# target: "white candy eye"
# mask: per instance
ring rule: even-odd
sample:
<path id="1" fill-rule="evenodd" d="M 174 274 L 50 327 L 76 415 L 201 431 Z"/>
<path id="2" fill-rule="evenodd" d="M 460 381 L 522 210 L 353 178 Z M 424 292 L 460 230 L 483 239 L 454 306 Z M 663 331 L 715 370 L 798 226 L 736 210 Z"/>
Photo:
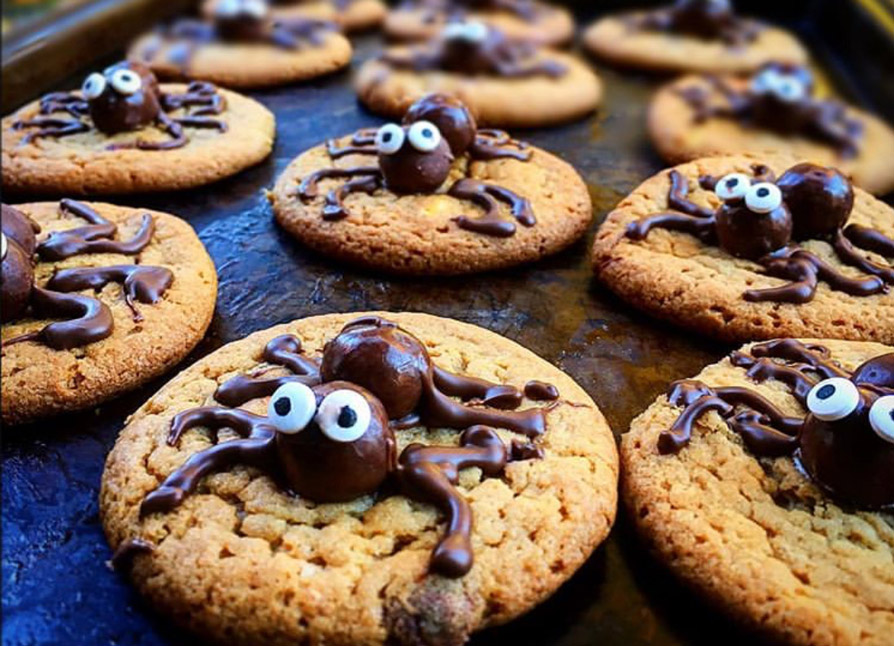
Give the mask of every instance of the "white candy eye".
<path id="1" fill-rule="evenodd" d="M 89 100 L 96 99 L 102 94 L 106 87 L 106 82 L 105 77 L 101 74 L 94 72 L 89 75 L 82 84 L 82 94 Z"/>
<path id="2" fill-rule="evenodd" d="M 461 22 L 450 22 L 442 29 L 442 37 L 447 40 L 452 40 L 465 39 L 466 25 Z"/>
<path id="3" fill-rule="evenodd" d="M 743 198 L 751 185 L 751 178 L 747 175 L 743 173 L 730 173 L 721 178 L 715 186 L 715 193 L 720 199 L 724 201 Z"/>
<path id="4" fill-rule="evenodd" d="M 214 11 L 216 16 L 225 17 L 234 17 L 239 13 L 240 7 L 239 0 L 221 0 L 215 7 Z"/>
<path id="5" fill-rule="evenodd" d="M 822 421 L 835 421 L 843 419 L 855 411 L 861 400 L 861 396 L 856 386 L 848 379 L 837 377 L 824 380 L 815 385 L 809 393 L 807 399 L 807 406 L 810 412 Z"/>
<path id="6" fill-rule="evenodd" d="M 327 395 L 320 404 L 316 417 L 316 421 L 322 432 L 333 441 L 348 443 L 359 439 L 368 429 L 371 419 L 371 411 L 368 401 L 358 392 L 351 390 L 338 390 Z"/>
<path id="7" fill-rule="evenodd" d="M 297 382 L 288 382 L 279 387 L 272 396 L 268 405 L 268 417 L 273 425 L 279 432 L 287 434 L 297 434 L 306 428 L 316 412 L 316 398 L 313 392 L 307 385 Z"/>
<path id="8" fill-rule="evenodd" d="M 869 413 L 869 421 L 872 428 L 879 437 L 887 442 L 894 443 L 894 395 L 887 395 L 876 400 L 872 406 Z"/>
<path id="9" fill-rule="evenodd" d="M 756 213 L 768 213 L 774 210 L 780 206 L 782 202 L 782 195 L 780 189 L 774 184 L 767 182 L 761 182 L 751 186 L 745 194 L 745 203 L 749 210 Z"/>
<path id="10" fill-rule="evenodd" d="M 244 13 L 252 17 L 259 19 L 265 17 L 268 11 L 268 5 L 262 0 L 246 0 L 242 7 Z"/>
<path id="11" fill-rule="evenodd" d="M 391 155 L 399 151 L 405 142 L 406 136 L 403 129 L 396 124 L 386 124 L 377 131 L 375 143 L 377 151 L 382 154 Z"/>
<path id="12" fill-rule="evenodd" d="M 807 92 L 803 83 L 797 78 L 790 76 L 780 76 L 773 90 L 774 95 L 782 101 L 794 103 L 805 98 Z"/>
<path id="13" fill-rule="evenodd" d="M 0 259 L 5 259 L 7 252 L 8 246 L 7 239 L 5 234 L 0 233 Z"/>
<path id="14" fill-rule="evenodd" d="M 479 21 L 472 21 L 464 24 L 464 38 L 469 41 L 475 43 L 484 41 L 488 34 L 488 27 L 483 23 Z"/>
<path id="15" fill-rule="evenodd" d="M 133 95 L 141 89 L 142 85 L 142 81 L 139 75 L 134 71 L 127 69 L 120 69 L 112 73 L 110 81 L 113 88 L 122 95 Z"/>
<path id="16" fill-rule="evenodd" d="M 780 77 L 778 73 L 775 69 L 766 69 L 753 77 L 750 83 L 750 88 L 753 93 L 760 95 L 766 94 L 775 89 L 779 81 Z"/>
<path id="17" fill-rule="evenodd" d="M 432 152 L 437 148 L 441 141 L 441 134 L 438 128 L 432 123 L 424 120 L 413 123 L 408 130 L 407 137 L 412 147 L 421 152 Z"/>

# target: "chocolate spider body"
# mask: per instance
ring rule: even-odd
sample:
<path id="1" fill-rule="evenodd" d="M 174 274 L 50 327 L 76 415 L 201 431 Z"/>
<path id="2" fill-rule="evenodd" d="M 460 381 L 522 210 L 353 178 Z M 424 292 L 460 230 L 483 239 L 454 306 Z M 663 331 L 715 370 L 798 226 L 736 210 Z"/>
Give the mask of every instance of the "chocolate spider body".
<path id="1" fill-rule="evenodd" d="M 534 61 L 537 49 L 529 43 L 511 41 L 501 32 L 478 22 L 461 23 L 455 22 L 447 25 L 439 38 L 434 39 L 431 44 L 413 48 L 407 54 L 385 53 L 380 59 L 394 69 L 410 69 L 415 71 L 440 70 L 468 75 L 488 75 L 515 78 L 545 75 L 554 78 L 564 75 L 568 70 L 565 66 L 554 61 Z"/>
<path id="2" fill-rule="evenodd" d="M 673 211 L 650 215 L 630 224 L 626 230 L 627 237 L 637 240 L 645 239 L 654 227 L 681 231 L 695 235 L 708 244 L 716 244 L 732 255 L 758 262 L 767 274 L 790 281 L 781 287 L 746 291 L 743 296 L 746 300 L 803 303 L 813 299 L 820 279 L 834 290 L 857 296 L 868 296 L 887 292 L 894 283 L 894 266 L 869 259 L 861 250 L 871 251 L 883 256 L 894 257 L 894 241 L 878 231 L 857 225 L 846 226 L 854 201 L 853 190 L 849 181 L 838 171 L 803 162 L 787 170 L 777 181 L 768 168 L 761 166 L 753 166 L 756 182 L 743 173 L 733 173 L 722 178 L 702 177 L 699 181 L 702 188 L 714 191 L 723 203 L 715 212 L 697 205 L 688 199 L 688 188 L 685 178 L 675 170 L 670 172 L 671 186 L 667 202 Z M 842 274 L 820 257 L 796 244 L 809 239 L 825 240 L 831 245 L 840 261 L 870 275 L 855 279 Z"/>
<path id="3" fill-rule="evenodd" d="M 843 159 L 850 158 L 858 154 L 863 128 L 862 122 L 849 116 L 844 105 L 838 101 L 817 99 L 813 96 L 815 84 L 812 73 L 805 66 L 777 63 L 767 63 L 752 76 L 746 89 L 738 91 L 718 76 L 706 76 L 709 86 L 723 96 L 725 103 L 719 105 L 711 101 L 711 91 L 702 87 L 683 88 L 679 93 L 695 110 L 694 121 L 699 122 L 716 117 L 732 119 L 745 125 L 763 128 L 785 135 L 801 135 L 832 145 Z"/>
<path id="4" fill-rule="evenodd" d="M 51 323 L 38 331 L 3 340 L 2 347 L 27 341 L 38 341 L 55 350 L 63 350 L 90 344 L 112 335 L 114 323 L 109 307 L 94 297 L 71 293 L 88 289 L 100 290 L 112 281 L 121 284 L 125 300 L 136 321 L 143 320 L 135 301 L 148 304 L 157 302 L 173 281 L 173 273 L 166 268 L 138 264 L 100 267 L 83 267 L 57 270 L 44 287 L 34 285 L 34 252 L 43 260 L 55 261 L 81 254 L 106 253 L 137 254 L 149 244 L 154 231 L 154 219 L 147 214 L 139 231 L 130 241 L 113 240 L 117 227 L 84 204 L 70 200 L 61 200 L 61 210 L 89 221 L 88 226 L 52 233 L 40 243 L 36 243 L 34 232 L 39 230 L 27 216 L 12 207 L 3 205 L 2 315 L 4 324 L 20 319 L 30 311 L 36 318 L 60 318 L 65 320 Z"/>
<path id="5" fill-rule="evenodd" d="M 216 129 L 222 132 L 227 131 L 227 123 L 212 117 L 223 112 L 225 106 L 223 98 L 212 84 L 204 83 L 191 83 L 184 94 L 167 94 L 162 92 L 153 73 L 142 63 L 127 61 L 109 67 L 102 73 L 93 73 L 85 80 L 80 93 L 54 93 L 46 95 L 40 100 L 40 116 L 14 122 L 14 129 L 32 129 L 21 141 L 22 145 L 43 137 L 57 138 L 87 132 L 93 129 L 110 136 L 124 132 L 138 131 L 153 125 L 167 133 L 171 139 L 164 141 L 146 141 L 140 138 L 132 142 L 109 144 L 108 149 L 168 150 L 184 146 L 189 142 L 183 127 Z M 194 108 L 188 115 L 172 118 L 167 113 L 181 108 Z M 68 113 L 68 118 L 52 116 L 60 112 Z"/>
<path id="6" fill-rule="evenodd" d="M 783 382 L 807 411 L 804 418 L 789 417 L 756 392 L 743 388 L 711 388 L 700 382 L 688 380 L 675 383 L 667 394 L 671 404 L 684 407 L 684 411 L 669 430 L 659 435 L 658 448 L 664 454 L 679 452 L 690 441 L 693 425 L 706 411 L 716 411 L 733 431 L 739 433 L 750 450 L 759 456 L 793 456 L 816 484 L 835 499 L 860 508 L 874 509 L 894 506 L 894 480 L 890 477 L 894 466 L 894 352 L 870 359 L 850 374 L 830 360 L 828 348 L 787 339 L 752 346 L 749 352 L 737 352 L 730 356 L 731 364 L 747 369 L 749 377 L 759 383 L 771 379 Z"/>
<path id="7" fill-rule="evenodd" d="M 709 40 L 721 40 L 732 46 L 741 46 L 754 40 L 760 32 L 760 27 L 752 21 L 735 16 L 730 0 L 677 0 L 672 7 L 652 11 L 629 20 L 630 27 L 638 30 L 669 32 Z"/>
<path id="8" fill-rule="evenodd" d="M 348 323 L 339 335 L 327 343 L 319 363 L 302 356 L 300 340 L 290 334 L 274 338 L 265 348 L 264 359 L 272 365 L 288 367 L 292 374 L 282 377 L 238 376 L 219 386 L 214 399 L 235 406 L 260 397 L 271 397 L 266 418 L 237 408 L 205 407 L 181 412 L 173 419 L 167 443 L 175 445 L 184 431 L 201 425 L 214 430 L 231 427 L 243 438 L 220 443 L 193 455 L 142 501 L 141 515 L 172 510 L 196 489 L 203 476 L 238 463 L 265 469 L 289 491 L 317 502 L 344 502 L 377 492 L 389 482 L 408 497 L 436 505 L 447 517 L 447 532 L 432 554 L 431 569 L 447 577 L 461 577 L 471 568 L 473 559 L 470 538 L 472 519 L 470 507 L 456 488 L 460 470 L 478 466 L 486 478 L 500 475 L 509 461 L 540 457 L 540 449 L 530 440 L 545 432 L 545 415 L 543 409 L 504 410 L 519 407 L 523 394 L 514 388 L 450 373 L 435 367 L 423 343 L 391 322 L 369 316 Z M 418 424 L 462 430 L 458 447 L 409 445 L 398 455 L 395 431 Z M 551 385 L 530 382 L 524 391 L 529 397 L 554 400 L 559 395 Z M 524 434 L 529 439 L 506 446 L 493 427 Z M 476 406 L 454 401 L 450 395 L 478 402 Z"/>
<path id="9" fill-rule="evenodd" d="M 449 96 L 435 94 L 424 97 L 409 107 L 404 119 L 404 125 L 387 124 L 377 131 L 366 129 L 354 134 L 349 145 L 339 146 L 332 140 L 327 142 L 327 152 L 332 159 L 351 154 L 377 155 L 378 164 L 346 168 L 332 167 L 316 171 L 303 178 L 298 190 L 299 197 L 306 201 L 318 196 L 317 182 L 324 179 L 349 178 L 346 183 L 329 191 L 325 198 L 322 213 L 323 219 L 338 220 L 350 215 L 342 200 L 353 192 L 372 193 L 383 187 L 398 193 L 434 193 L 447 180 L 455 158 L 465 156 L 471 161 L 504 158 L 529 161 L 530 153 L 525 144 L 513 140 L 502 131 L 478 130 L 473 117 L 461 102 Z M 528 200 L 503 187 L 466 177 L 457 180 L 446 191 L 448 195 L 476 203 L 486 211 L 481 217 L 457 216 L 454 220 L 460 228 L 497 237 L 513 236 L 517 228 L 515 222 L 503 219 L 499 212 L 499 201 L 509 205 L 514 220 L 528 227 L 536 225 L 536 220 Z"/>

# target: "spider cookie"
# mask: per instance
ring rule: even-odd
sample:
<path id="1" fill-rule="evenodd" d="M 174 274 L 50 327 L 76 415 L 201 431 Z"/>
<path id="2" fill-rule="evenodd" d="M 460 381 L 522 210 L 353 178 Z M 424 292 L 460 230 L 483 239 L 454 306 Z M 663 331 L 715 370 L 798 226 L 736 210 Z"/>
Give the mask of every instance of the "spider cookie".
<path id="1" fill-rule="evenodd" d="M 50 93 L 2 120 L 2 173 L 4 190 L 8 193 L 51 194 L 111 194 L 188 188 L 210 183 L 236 173 L 263 160 L 272 150 L 274 135 L 274 116 L 256 101 L 203 82 L 160 85 L 150 70 L 140 63 L 123 62 L 88 76 L 80 91 Z"/>
<path id="2" fill-rule="evenodd" d="M 715 154 L 733 154 L 743 152 L 786 153 L 798 158 L 835 166 L 850 176 L 860 186 L 871 193 L 882 194 L 894 190 L 894 167 L 887 161 L 894 157 L 894 130 L 876 117 L 832 99 L 815 97 L 814 79 L 810 70 L 802 66 L 769 63 L 748 78 L 710 75 L 685 77 L 659 90 L 652 102 L 649 113 L 649 132 L 656 147 L 668 161 L 679 162 Z"/>
<path id="3" fill-rule="evenodd" d="M 308 19 L 331 22 L 336 24 L 347 32 L 361 31 L 373 28 L 381 24 L 387 12 L 387 6 L 379 0 L 272 0 L 269 4 L 271 17 L 276 20 Z M 227 0 L 207 0 L 203 5 L 203 14 L 213 17 L 217 7 Z"/>
<path id="4" fill-rule="evenodd" d="M 131 417 L 107 461 L 100 498 L 102 520 L 117 563 L 153 605 L 184 626 L 221 643 L 260 644 L 463 644 L 472 631 L 511 620 L 546 598 L 575 571 L 606 536 L 614 520 L 618 461 L 613 437 L 596 405 L 568 376 L 510 340 L 473 326 L 420 313 L 317 316 L 272 328 L 226 346 L 181 373 Z"/>
<path id="5" fill-rule="evenodd" d="M 766 165 L 748 157 L 717 157 L 684 164 L 649 179 L 616 207 L 598 232 L 592 255 L 597 276 L 628 302 L 660 318 L 728 341 L 795 336 L 810 336 L 894 343 L 894 209 L 852 185 L 838 170 L 804 162 L 790 167 L 776 160 Z"/>
<path id="6" fill-rule="evenodd" d="M 358 265 L 400 274 L 457 274 L 478 272 L 530 262 L 560 250 L 584 234 L 592 216 L 588 189 L 572 167 L 546 152 L 510 138 L 504 131 L 478 129 L 474 118 L 460 101 L 445 95 L 431 95 L 418 100 L 406 113 L 402 125 L 388 124 L 377 130 L 366 129 L 307 151 L 294 160 L 278 180 L 270 196 L 277 220 L 288 232 L 318 252 Z"/>
<path id="7" fill-rule="evenodd" d="M 350 42 L 337 31 L 336 23 L 305 17 L 276 17 L 265 0 L 221 0 L 212 7 L 211 17 L 202 20 L 180 19 L 138 39 L 130 49 L 128 57 L 143 62 L 164 79 L 198 79 L 238 88 L 253 88 L 274 86 L 315 78 L 344 68 L 349 64 L 352 53 Z"/>
<path id="8" fill-rule="evenodd" d="M 530 0 L 405 0 L 387 15 L 384 25 L 386 34 L 392 38 L 404 40 L 425 40 L 436 36 L 449 23 L 460 21 L 479 21 L 499 30 L 512 40 L 554 46 L 566 45 L 573 37 L 575 25 L 572 16 L 566 9 Z"/>
<path id="9" fill-rule="evenodd" d="M 583 45 L 593 54 L 618 65 L 668 72 L 750 72 L 771 61 L 799 64 L 806 62 L 808 53 L 794 36 L 784 30 L 734 14 L 730 0 L 678 0 L 669 7 L 646 11 L 636 11 L 618 14 L 599 19 L 584 32 Z"/>
<path id="10" fill-rule="evenodd" d="M 814 646 L 881 646 L 889 644 L 894 628 L 894 569 L 892 563 L 894 513 L 894 348 L 874 343 L 783 339 L 746 347 L 705 370 L 693 380 L 681 380 L 637 419 L 622 440 L 623 496 L 650 547 L 676 574 L 732 615 L 781 643 Z"/>
<path id="11" fill-rule="evenodd" d="M 191 227 L 179 218 L 162 213 L 65 199 L 57 203 L 36 203 L 2 207 L 2 422 L 14 424 L 61 412 L 91 407 L 151 380 L 177 364 L 200 342 L 211 320 L 218 291 L 214 265 Z"/>
<path id="12" fill-rule="evenodd" d="M 355 87 L 361 101 L 373 111 L 391 117 L 400 117 L 411 102 L 431 92 L 449 93 L 462 98 L 483 125 L 503 127 L 532 127 L 553 125 L 583 117 L 598 107 L 602 92 L 601 83 L 594 73 L 580 61 L 566 54 L 525 43 L 512 42 L 501 32 L 479 22 L 457 23 L 447 25 L 439 37 L 426 44 L 394 47 L 363 64 L 355 79 Z"/>

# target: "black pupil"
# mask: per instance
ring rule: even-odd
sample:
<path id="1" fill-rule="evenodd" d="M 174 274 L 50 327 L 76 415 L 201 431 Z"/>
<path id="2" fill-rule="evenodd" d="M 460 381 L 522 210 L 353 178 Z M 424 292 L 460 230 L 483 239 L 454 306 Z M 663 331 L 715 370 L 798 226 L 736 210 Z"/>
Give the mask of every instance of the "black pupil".
<path id="1" fill-rule="evenodd" d="M 769 193 L 769 189 L 765 188 L 760 188 L 762 189 L 758 189 L 757 193 L 759 197 L 765 197 L 770 194 Z"/>
<path id="2" fill-rule="evenodd" d="M 820 388 L 817 393 L 817 397 L 822 400 L 825 400 L 831 397 L 836 391 L 835 385 L 828 384 Z"/>
<path id="3" fill-rule="evenodd" d="M 290 400 L 286 397 L 278 398 L 274 403 L 274 409 L 277 414 L 281 416 L 287 415 L 291 410 L 291 404 Z"/>
<path id="4" fill-rule="evenodd" d="M 737 186 L 739 182 L 739 178 L 733 178 L 728 180 L 727 181 L 727 187 L 731 189 Z"/>
<path id="5" fill-rule="evenodd" d="M 889 414 L 890 418 L 891 416 L 892 421 L 894 421 L 894 409 L 892 409 Z"/>
<path id="6" fill-rule="evenodd" d="M 343 428 L 349 428 L 355 424 L 357 420 L 357 415 L 355 411 L 347 405 L 341 408 L 337 421 L 338 425 Z"/>
<path id="7" fill-rule="evenodd" d="M 433 133 L 431 129 L 425 128 L 427 129 L 423 129 L 422 133 L 423 137 L 427 138 L 431 138 L 433 137 Z"/>
<path id="8" fill-rule="evenodd" d="M 392 133 L 388 132 L 386 132 L 385 134 L 384 132 L 382 139 L 384 143 L 387 143 L 391 141 L 393 137 Z"/>

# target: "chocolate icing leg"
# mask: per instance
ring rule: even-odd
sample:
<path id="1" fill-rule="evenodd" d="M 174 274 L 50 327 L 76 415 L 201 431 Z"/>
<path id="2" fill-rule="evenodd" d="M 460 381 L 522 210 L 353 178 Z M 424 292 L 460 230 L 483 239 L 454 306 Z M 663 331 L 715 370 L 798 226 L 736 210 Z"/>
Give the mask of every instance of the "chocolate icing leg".
<path id="1" fill-rule="evenodd" d="M 510 385 L 495 384 L 478 378 L 458 375 L 438 367 L 434 365 L 433 370 L 434 385 L 444 394 L 459 397 L 464 401 L 475 399 L 481 400 L 485 405 L 504 410 L 516 409 L 522 402 L 522 392 Z"/>
<path id="2" fill-rule="evenodd" d="M 341 186 L 330 190 L 326 196 L 322 212 L 323 219 L 329 221 L 341 220 L 350 214 L 342 202 L 345 197 L 353 193 L 362 193 L 371 194 L 383 186 L 384 182 L 381 173 L 352 179 Z"/>
<path id="3" fill-rule="evenodd" d="M 352 154 L 363 154 L 376 155 L 375 141 L 377 130 L 372 128 L 357 130 L 353 136 L 350 144 L 343 146 L 338 146 L 336 140 L 331 139 L 326 141 L 327 153 L 333 159 Z"/>
<path id="4" fill-rule="evenodd" d="M 274 434 L 267 436 L 227 441 L 213 446 L 190 456 L 182 466 L 168 476 L 158 488 L 146 496 L 141 505 L 140 512 L 141 517 L 157 512 L 167 512 L 179 506 L 186 496 L 194 492 L 202 478 L 209 474 L 236 464 L 266 467 L 275 457 Z"/>
<path id="5" fill-rule="evenodd" d="M 510 158 L 522 161 L 530 161 L 532 154 L 526 143 L 513 139 L 504 131 L 485 129 L 478 129 L 475 138 L 468 150 L 470 157 L 477 160 L 490 160 L 502 158 Z"/>
<path id="6" fill-rule="evenodd" d="M 54 232 L 37 247 L 37 252 L 43 259 L 53 261 L 62 260 L 78 254 L 113 253 L 128 255 L 137 255 L 150 243 L 155 231 L 155 220 L 150 214 L 143 214 L 140 230 L 129 241 L 118 241 L 109 239 L 117 231 L 117 227 L 92 211 L 94 224 L 90 226 Z M 88 209 L 80 212 L 72 210 L 71 212 L 82 217 L 91 210 L 83 204 L 73 203 L 79 208 Z M 68 210 L 70 206 L 62 205 Z"/>
<path id="7" fill-rule="evenodd" d="M 497 237 L 509 237 L 515 234 L 516 227 L 514 222 L 504 220 L 500 217 L 498 200 L 508 204 L 512 215 L 518 222 L 527 227 L 535 226 L 536 221 L 529 201 L 509 190 L 499 186 L 487 184 L 474 179 L 466 178 L 459 180 L 448 189 L 448 194 L 456 198 L 470 200 L 485 209 L 485 214 L 479 217 L 457 216 L 454 220 L 460 228 Z"/>
<path id="8" fill-rule="evenodd" d="M 837 230 L 833 242 L 833 246 L 840 260 L 846 264 L 855 267 L 868 274 L 877 276 L 889 284 L 894 284 L 894 266 L 881 264 L 873 261 L 858 252 L 853 242 L 844 231 Z M 894 256 L 894 240 L 888 240 L 893 247 L 887 250 L 889 255 Z M 872 230 L 868 231 L 884 239 L 884 235 Z M 864 247 L 871 251 L 877 250 L 868 247 Z M 870 238 L 870 245 L 874 238 Z"/>
<path id="9" fill-rule="evenodd" d="M 377 175 L 381 176 L 381 172 L 378 166 L 366 166 L 364 167 L 338 168 L 326 168 L 315 171 L 304 178 L 299 185 L 298 190 L 298 195 L 303 199 L 312 199 L 318 196 L 318 182 L 323 179 L 346 178 L 362 175 Z"/>
<path id="10" fill-rule="evenodd" d="M 851 224 L 844 231 L 844 235 L 856 246 L 869 251 L 872 251 L 886 257 L 894 257 L 894 239 L 888 237 L 874 229 L 860 225 L 855 224 Z"/>
<path id="11" fill-rule="evenodd" d="M 466 430 L 461 437 L 460 447 L 432 447 L 416 444 L 409 445 L 401 454 L 398 475 L 403 493 L 413 499 L 430 503 L 438 507 L 447 517 L 447 530 L 433 552 L 431 562 L 432 571 L 450 578 L 460 578 L 471 569 L 473 562 L 473 552 L 471 544 L 472 512 L 468 503 L 456 487 L 460 470 L 471 467 L 481 468 L 485 477 L 498 476 L 505 467 L 509 456 L 505 446 L 494 430 L 483 426 L 476 426 Z"/>
<path id="12" fill-rule="evenodd" d="M 782 365 L 767 358 L 756 359 L 742 352 L 735 352 L 730 356 L 731 363 L 738 367 L 746 368 L 748 377 L 758 383 L 762 383 L 770 379 L 774 379 L 783 383 L 790 388 L 793 394 L 802 404 L 806 403 L 807 396 L 811 389 L 816 385 L 817 381 L 807 376 L 803 370 L 811 367 L 804 364 L 798 364 L 794 366 Z"/>
<path id="13" fill-rule="evenodd" d="M 795 339 L 781 339 L 754 345 L 749 352 L 755 357 L 773 357 L 792 362 L 806 364 L 810 370 L 826 378 L 838 377 L 849 378 L 849 373 L 830 360 L 830 352 L 827 347 L 816 345 L 806 345 Z"/>
<path id="14" fill-rule="evenodd" d="M 171 446 L 175 446 L 184 432 L 198 426 L 202 426 L 215 430 L 223 428 L 231 428 L 244 437 L 255 439 L 272 436 L 275 432 L 266 417 L 261 416 L 239 409 L 231 409 L 216 407 L 199 407 L 179 413 L 173 418 L 167 439 L 167 443 Z"/>
<path id="15" fill-rule="evenodd" d="M 66 269 L 56 272 L 47 284 L 48 289 L 63 292 L 78 291 L 91 288 L 98 291 L 111 282 L 122 283 L 126 303 L 131 310 L 135 321 L 142 321 L 142 316 L 135 306 L 134 301 L 148 304 L 157 303 L 173 281 L 173 274 L 168 268 L 137 265 L 119 265 L 96 268 L 89 267 Z"/>
<path id="16" fill-rule="evenodd" d="M 73 120 L 51 117 L 38 117 L 25 121 L 18 121 L 13 125 L 13 129 L 38 128 L 38 130 L 29 133 L 21 140 L 19 145 L 26 145 L 37 139 L 45 137 L 53 137 L 55 138 L 67 136 L 89 131 L 90 127 L 79 120 Z"/>
<path id="17" fill-rule="evenodd" d="M 626 236 L 634 240 L 642 240 L 646 238 L 653 228 L 659 228 L 687 233 L 706 241 L 710 240 L 714 235 L 714 217 L 702 217 L 673 212 L 664 212 L 642 218 L 627 225 L 625 232 Z"/>
<path id="18" fill-rule="evenodd" d="M 675 210 L 688 215 L 706 219 L 714 217 L 714 212 L 710 209 L 698 205 L 692 202 L 688 199 L 689 189 L 687 180 L 682 174 L 675 170 L 671 170 L 669 176 L 671 183 L 668 195 L 668 205 Z"/>
<path id="19" fill-rule="evenodd" d="M 77 119 L 81 117 L 86 116 L 89 112 L 87 100 L 70 92 L 57 92 L 44 95 L 40 101 L 40 114 L 47 115 L 59 112 L 66 112 Z"/>
<path id="20" fill-rule="evenodd" d="M 39 341 L 56 350 L 65 350 L 90 344 L 112 335 L 114 324 L 111 312 L 105 304 L 95 298 L 78 294 L 65 294 L 48 290 L 36 286 L 32 289 L 31 302 L 33 312 L 37 317 L 52 318 L 72 318 L 70 320 L 51 323 L 38 331 L 12 338 L 2 343 L 3 347 L 26 341 Z"/>

